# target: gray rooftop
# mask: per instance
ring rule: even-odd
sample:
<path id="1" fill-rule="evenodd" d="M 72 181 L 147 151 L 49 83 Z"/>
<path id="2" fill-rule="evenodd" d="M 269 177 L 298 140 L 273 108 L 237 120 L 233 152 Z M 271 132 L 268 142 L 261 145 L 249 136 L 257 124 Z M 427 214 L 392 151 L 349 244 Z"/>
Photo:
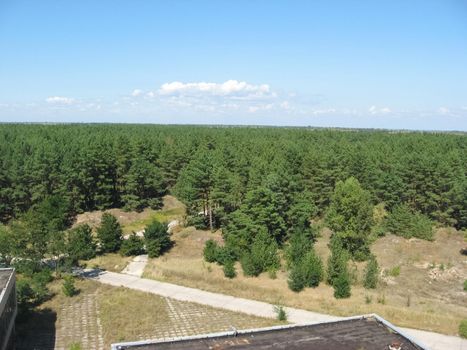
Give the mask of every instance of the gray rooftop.
<path id="1" fill-rule="evenodd" d="M 420 350 L 424 348 L 400 334 L 391 325 L 376 317 L 359 317 L 341 321 L 301 326 L 295 326 L 260 330 L 239 332 L 235 335 L 231 334 L 221 335 L 210 335 L 171 341 L 128 344 L 114 344 L 113 349 L 150 350 L 188 350 L 231 349 L 239 350 L 260 349 L 325 350 L 373 350 L 388 349 L 390 344 L 400 344 L 400 350 Z"/>
<path id="2" fill-rule="evenodd" d="M 0 293 L 6 286 L 8 281 L 14 270 L 12 269 L 0 269 Z"/>

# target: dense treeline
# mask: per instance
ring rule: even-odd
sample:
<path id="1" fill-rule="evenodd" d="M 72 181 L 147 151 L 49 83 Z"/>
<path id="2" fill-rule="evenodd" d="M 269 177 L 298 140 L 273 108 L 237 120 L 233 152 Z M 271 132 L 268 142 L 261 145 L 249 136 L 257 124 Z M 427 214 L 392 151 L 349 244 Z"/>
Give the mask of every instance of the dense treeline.
<path id="1" fill-rule="evenodd" d="M 70 215 L 87 210 L 123 207 L 133 211 L 147 206 L 159 207 L 162 196 L 171 189 L 187 204 L 191 215 L 201 212 L 207 214 L 192 218 L 212 227 L 235 225 L 235 220 L 225 220 L 233 212 L 237 217 L 254 211 L 257 223 L 264 224 L 279 242 L 303 219 L 300 213 L 310 211 L 315 215 L 322 215 L 329 205 L 335 185 L 340 180 L 354 177 L 369 194 L 373 204 L 384 202 L 387 211 L 402 204 L 442 224 L 464 229 L 467 225 L 467 144 L 465 135 L 414 133 L 394 133 L 375 131 L 350 131 L 273 128 L 237 128 L 136 125 L 0 125 L 0 221 L 5 222 L 20 215 L 50 195 L 60 195 L 68 201 Z"/>

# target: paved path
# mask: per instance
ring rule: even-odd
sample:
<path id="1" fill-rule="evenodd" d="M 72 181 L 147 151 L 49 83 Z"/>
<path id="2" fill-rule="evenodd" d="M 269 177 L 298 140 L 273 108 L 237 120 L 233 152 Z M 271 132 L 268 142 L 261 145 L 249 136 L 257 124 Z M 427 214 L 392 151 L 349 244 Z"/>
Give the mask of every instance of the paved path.
<path id="1" fill-rule="evenodd" d="M 84 276 L 109 285 L 120 286 L 151 293 L 178 300 L 191 302 L 262 317 L 275 318 L 276 316 L 272 305 L 267 303 L 230 296 L 218 293 L 214 293 L 172 284 L 142 278 L 132 275 L 94 270 L 85 270 Z M 433 350 L 467 350 L 467 341 L 457 337 L 443 335 L 438 333 L 428 332 L 404 328 L 400 328 L 401 331 L 418 340 Z M 291 323 L 302 324 L 318 323 L 326 321 L 331 321 L 343 319 L 340 317 L 287 307 L 286 310 L 288 319 Z"/>
<path id="2" fill-rule="evenodd" d="M 141 277 L 144 271 L 146 265 L 148 261 L 148 255 L 140 255 L 133 258 L 133 260 L 123 269 L 122 273 L 135 276 L 137 277 Z"/>

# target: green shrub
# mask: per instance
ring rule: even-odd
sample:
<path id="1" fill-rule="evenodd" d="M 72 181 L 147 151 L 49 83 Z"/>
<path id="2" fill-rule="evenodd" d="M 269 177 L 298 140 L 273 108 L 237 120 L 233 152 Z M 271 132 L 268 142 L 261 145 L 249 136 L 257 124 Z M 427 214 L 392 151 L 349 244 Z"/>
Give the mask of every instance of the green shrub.
<path id="1" fill-rule="evenodd" d="M 400 271 L 401 269 L 399 265 L 397 266 L 395 266 L 388 270 L 387 274 L 390 276 L 394 277 L 398 277 L 400 275 Z"/>
<path id="2" fill-rule="evenodd" d="M 86 224 L 82 224 L 68 231 L 67 236 L 67 240 L 66 249 L 70 259 L 72 263 L 76 263 L 79 260 L 88 260 L 96 256 L 96 245 L 93 238 L 92 234 L 92 230 L 90 226 Z"/>
<path id="3" fill-rule="evenodd" d="M 108 213 L 103 213 L 101 221 L 101 225 L 97 229 L 97 236 L 100 242 L 100 250 L 105 253 L 110 252 L 117 252 L 121 246 L 122 240 L 122 229 L 117 219 L 112 214 Z"/>
<path id="4" fill-rule="evenodd" d="M 225 262 L 223 268 L 224 276 L 231 279 L 236 277 L 236 272 L 234 264 L 234 261 L 230 260 L 229 260 Z"/>
<path id="5" fill-rule="evenodd" d="M 219 246 L 217 242 L 211 239 L 207 241 L 206 240 L 205 246 L 203 250 L 203 254 L 205 261 L 212 263 L 217 261 L 218 255 Z"/>
<path id="6" fill-rule="evenodd" d="M 375 289 L 377 285 L 378 279 L 379 269 L 377 261 L 375 256 L 373 255 L 372 254 L 367 264 L 365 270 L 364 278 L 364 282 L 363 284 L 366 289 Z"/>
<path id="7" fill-rule="evenodd" d="M 262 263 L 257 260 L 251 253 L 252 252 L 246 252 L 242 257 L 240 261 L 243 272 L 245 276 L 258 276 L 262 271 Z"/>
<path id="8" fill-rule="evenodd" d="M 459 327 L 459 335 L 463 338 L 467 338 L 467 319 L 465 319 L 461 321 Z"/>
<path id="9" fill-rule="evenodd" d="M 413 210 L 406 204 L 395 206 L 386 219 L 385 224 L 386 229 L 393 234 L 408 238 L 414 237 L 427 240 L 433 240 L 433 236 L 432 221 L 426 216 L 419 212 Z"/>
<path id="10" fill-rule="evenodd" d="M 120 249 L 120 254 L 124 256 L 135 256 L 139 255 L 144 254 L 145 250 L 144 249 L 144 245 L 143 240 L 139 237 L 133 232 L 127 239 L 123 241 L 121 246 Z"/>
<path id="11" fill-rule="evenodd" d="M 347 263 L 348 257 L 347 252 L 343 249 L 342 244 L 340 240 L 336 235 L 331 238 L 330 246 L 331 254 L 328 259 L 327 270 L 327 284 L 333 285 L 335 280 L 336 280 L 342 270 L 347 270 Z"/>
<path id="12" fill-rule="evenodd" d="M 82 350 L 82 348 L 81 343 L 74 343 L 70 345 L 69 350 Z"/>
<path id="13" fill-rule="evenodd" d="M 276 314 L 277 320 L 282 321 L 287 321 L 287 314 L 284 307 L 281 305 L 274 305 L 274 311 Z"/>
<path id="14" fill-rule="evenodd" d="M 289 288 L 294 292 L 298 292 L 302 291 L 305 287 L 307 283 L 305 271 L 304 273 L 303 268 L 303 264 L 299 261 L 298 263 L 294 263 L 289 273 L 288 284 Z"/>
<path id="15" fill-rule="evenodd" d="M 278 269 L 280 266 L 280 260 L 277 252 L 278 248 L 277 244 L 273 238 L 269 234 L 266 230 L 261 230 L 255 237 L 251 246 L 251 250 L 242 256 L 241 261 L 242 268 L 246 276 L 256 276 L 265 271 L 272 269 Z"/>
<path id="16" fill-rule="evenodd" d="M 463 288 L 465 292 L 466 290 L 467 292 L 467 280 L 464 280 Z"/>
<path id="17" fill-rule="evenodd" d="M 62 290 L 65 296 L 70 297 L 71 297 L 77 294 L 78 291 L 77 290 L 75 287 L 75 281 L 73 276 L 71 275 L 65 275 L 63 279 L 63 281 Z"/>
<path id="18" fill-rule="evenodd" d="M 155 220 L 147 226 L 144 232 L 144 239 L 147 253 L 150 258 L 155 258 L 159 256 L 169 249 L 173 245 L 170 239 L 170 235 L 168 232 L 168 226 Z"/>
<path id="19" fill-rule="evenodd" d="M 347 298 L 351 296 L 351 292 L 350 279 L 348 274 L 346 270 L 342 271 L 341 271 L 335 280 L 333 285 L 334 291 L 334 296 L 336 299 Z"/>

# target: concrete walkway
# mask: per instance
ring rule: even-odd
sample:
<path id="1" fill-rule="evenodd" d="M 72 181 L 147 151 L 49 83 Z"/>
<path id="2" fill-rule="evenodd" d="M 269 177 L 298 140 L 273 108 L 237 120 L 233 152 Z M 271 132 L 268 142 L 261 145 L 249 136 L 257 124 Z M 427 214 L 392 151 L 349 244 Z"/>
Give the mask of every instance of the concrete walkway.
<path id="1" fill-rule="evenodd" d="M 122 273 L 135 276 L 137 277 L 141 277 L 148 261 L 148 255 L 140 255 L 135 257 L 134 257 L 132 261 L 126 266 L 122 272 Z"/>
<path id="2" fill-rule="evenodd" d="M 275 318 L 276 316 L 272 305 L 267 303 L 230 296 L 218 293 L 214 293 L 200 290 L 138 277 L 133 275 L 94 270 L 85 270 L 83 276 L 103 283 L 115 286 L 120 286 L 151 293 L 177 300 L 191 302 L 262 317 Z M 443 335 L 438 333 L 428 332 L 404 328 L 400 328 L 401 331 L 418 340 L 433 350 L 467 350 L 467 340 L 456 337 Z M 342 317 L 327 315 L 304 310 L 286 307 L 288 319 L 291 323 L 302 324 L 306 324 L 317 323 L 342 319 Z"/>

